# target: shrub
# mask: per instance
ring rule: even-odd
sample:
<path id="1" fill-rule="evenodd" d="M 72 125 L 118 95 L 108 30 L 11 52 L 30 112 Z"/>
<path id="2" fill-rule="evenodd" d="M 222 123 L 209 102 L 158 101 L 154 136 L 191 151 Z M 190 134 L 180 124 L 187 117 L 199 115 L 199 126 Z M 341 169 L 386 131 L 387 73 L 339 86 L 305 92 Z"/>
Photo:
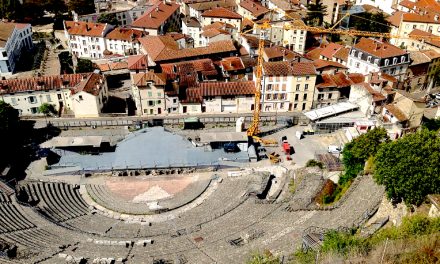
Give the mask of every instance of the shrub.
<path id="1" fill-rule="evenodd" d="M 309 160 L 308 160 L 306 164 L 306 167 L 320 167 L 318 168 L 323 169 L 323 163 L 315 160 L 313 159 Z"/>
<path id="2" fill-rule="evenodd" d="M 334 192 L 336 188 L 336 184 L 334 184 L 331 180 L 327 179 L 324 184 L 320 192 L 316 195 L 315 200 L 316 203 L 322 204 L 326 204 L 330 203 L 334 200 L 333 197 Z"/>

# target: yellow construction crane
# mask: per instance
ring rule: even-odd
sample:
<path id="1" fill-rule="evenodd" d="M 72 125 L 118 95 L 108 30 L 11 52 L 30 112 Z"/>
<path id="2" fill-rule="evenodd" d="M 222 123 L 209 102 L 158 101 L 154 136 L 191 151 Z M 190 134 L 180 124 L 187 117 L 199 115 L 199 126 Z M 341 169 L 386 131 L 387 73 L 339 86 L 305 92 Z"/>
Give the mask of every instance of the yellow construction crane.
<path id="1" fill-rule="evenodd" d="M 440 37 L 416 35 L 409 37 L 396 36 L 389 33 L 373 32 L 367 31 L 351 30 L 335 29 L 336 25 L 344 18 L 349 15 L 346 15 L 330 28 L 326 29 L 327 28 L 316 27 L 304 25 L 304 23 L 293 18 L 285 14 L 288 17 L 293 21 L 283 21 L 286 23 L 282 27 L 278 26 L 273 26 L 270 21 L 264 21 L 260 23 L 253 22 L 255 27 L 260 30 L 259 36 L 258 57 L 256 68 L 255 81 L 256 85 L 254 109 L 252 122 L 247 131 L 247 135 L 254 138 L 255 141 L 265 145 L 278 143 L 276 141 L 268 139 L 263 139 L 258 137 L 260 120 L 261 108 L 260 102 L 261 100 L 261 93 L 263 73 L 263 52 L 264 48 L 266 31 L 271 28 L 282 28 L 285 30 L 304 30 L 310 32 L 326 34 L 335 34 L 355 36 L 388 38 L 409 39 L 422 39 L 427 40 L 440 39 Z M 240 33 L 245 34 L 253 30 L 253 29 Z M 279 24 L 279 21 L 274 22 Z"/>

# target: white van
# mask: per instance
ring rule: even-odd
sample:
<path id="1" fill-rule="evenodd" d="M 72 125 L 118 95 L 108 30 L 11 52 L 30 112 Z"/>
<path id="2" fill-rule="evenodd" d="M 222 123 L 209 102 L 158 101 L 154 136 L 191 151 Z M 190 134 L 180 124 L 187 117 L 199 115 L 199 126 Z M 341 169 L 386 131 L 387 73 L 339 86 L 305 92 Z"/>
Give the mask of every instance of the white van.
<path id="1" fill-rule="evenodd" d="M 343 148 L 339 146 L 333 145 L 329 145 L 328 148 L 328 153 L 336 154 L 340 154 L 341 153 Z"/>

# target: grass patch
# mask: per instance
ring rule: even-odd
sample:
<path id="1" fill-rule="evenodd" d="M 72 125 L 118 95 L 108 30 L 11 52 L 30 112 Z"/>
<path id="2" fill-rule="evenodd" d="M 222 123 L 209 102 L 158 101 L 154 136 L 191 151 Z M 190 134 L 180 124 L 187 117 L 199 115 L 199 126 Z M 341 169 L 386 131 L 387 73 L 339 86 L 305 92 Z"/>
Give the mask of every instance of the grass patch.
<path id="1" fill-rule="evenodd" d="M 295 180 L 293 179 L 291 179 L 288 185 L 289 192 L 292 194 L 296 193 L 295 192 L 295 188 L 296 188 L 295 184 Z"/>

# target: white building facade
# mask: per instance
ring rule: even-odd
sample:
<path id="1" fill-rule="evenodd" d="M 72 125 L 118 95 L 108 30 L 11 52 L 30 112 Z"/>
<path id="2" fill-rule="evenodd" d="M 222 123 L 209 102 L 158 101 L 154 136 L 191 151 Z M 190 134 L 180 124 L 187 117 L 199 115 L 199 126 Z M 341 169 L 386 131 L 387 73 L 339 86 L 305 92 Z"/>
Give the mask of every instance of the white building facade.
<path id="1" fill-rule="evenodd" d="M 32 35 L 32 28 L 30 24 L 26 24 L 6 23 L 1 22 L 0 25 L 1 31 L 0 36 L 2 40 L 0 40 L 0 76 L 9 75 L 13 73 L 16 67 L 17 62 L 23 49 L 29 50 L 33 48 Z"/>

